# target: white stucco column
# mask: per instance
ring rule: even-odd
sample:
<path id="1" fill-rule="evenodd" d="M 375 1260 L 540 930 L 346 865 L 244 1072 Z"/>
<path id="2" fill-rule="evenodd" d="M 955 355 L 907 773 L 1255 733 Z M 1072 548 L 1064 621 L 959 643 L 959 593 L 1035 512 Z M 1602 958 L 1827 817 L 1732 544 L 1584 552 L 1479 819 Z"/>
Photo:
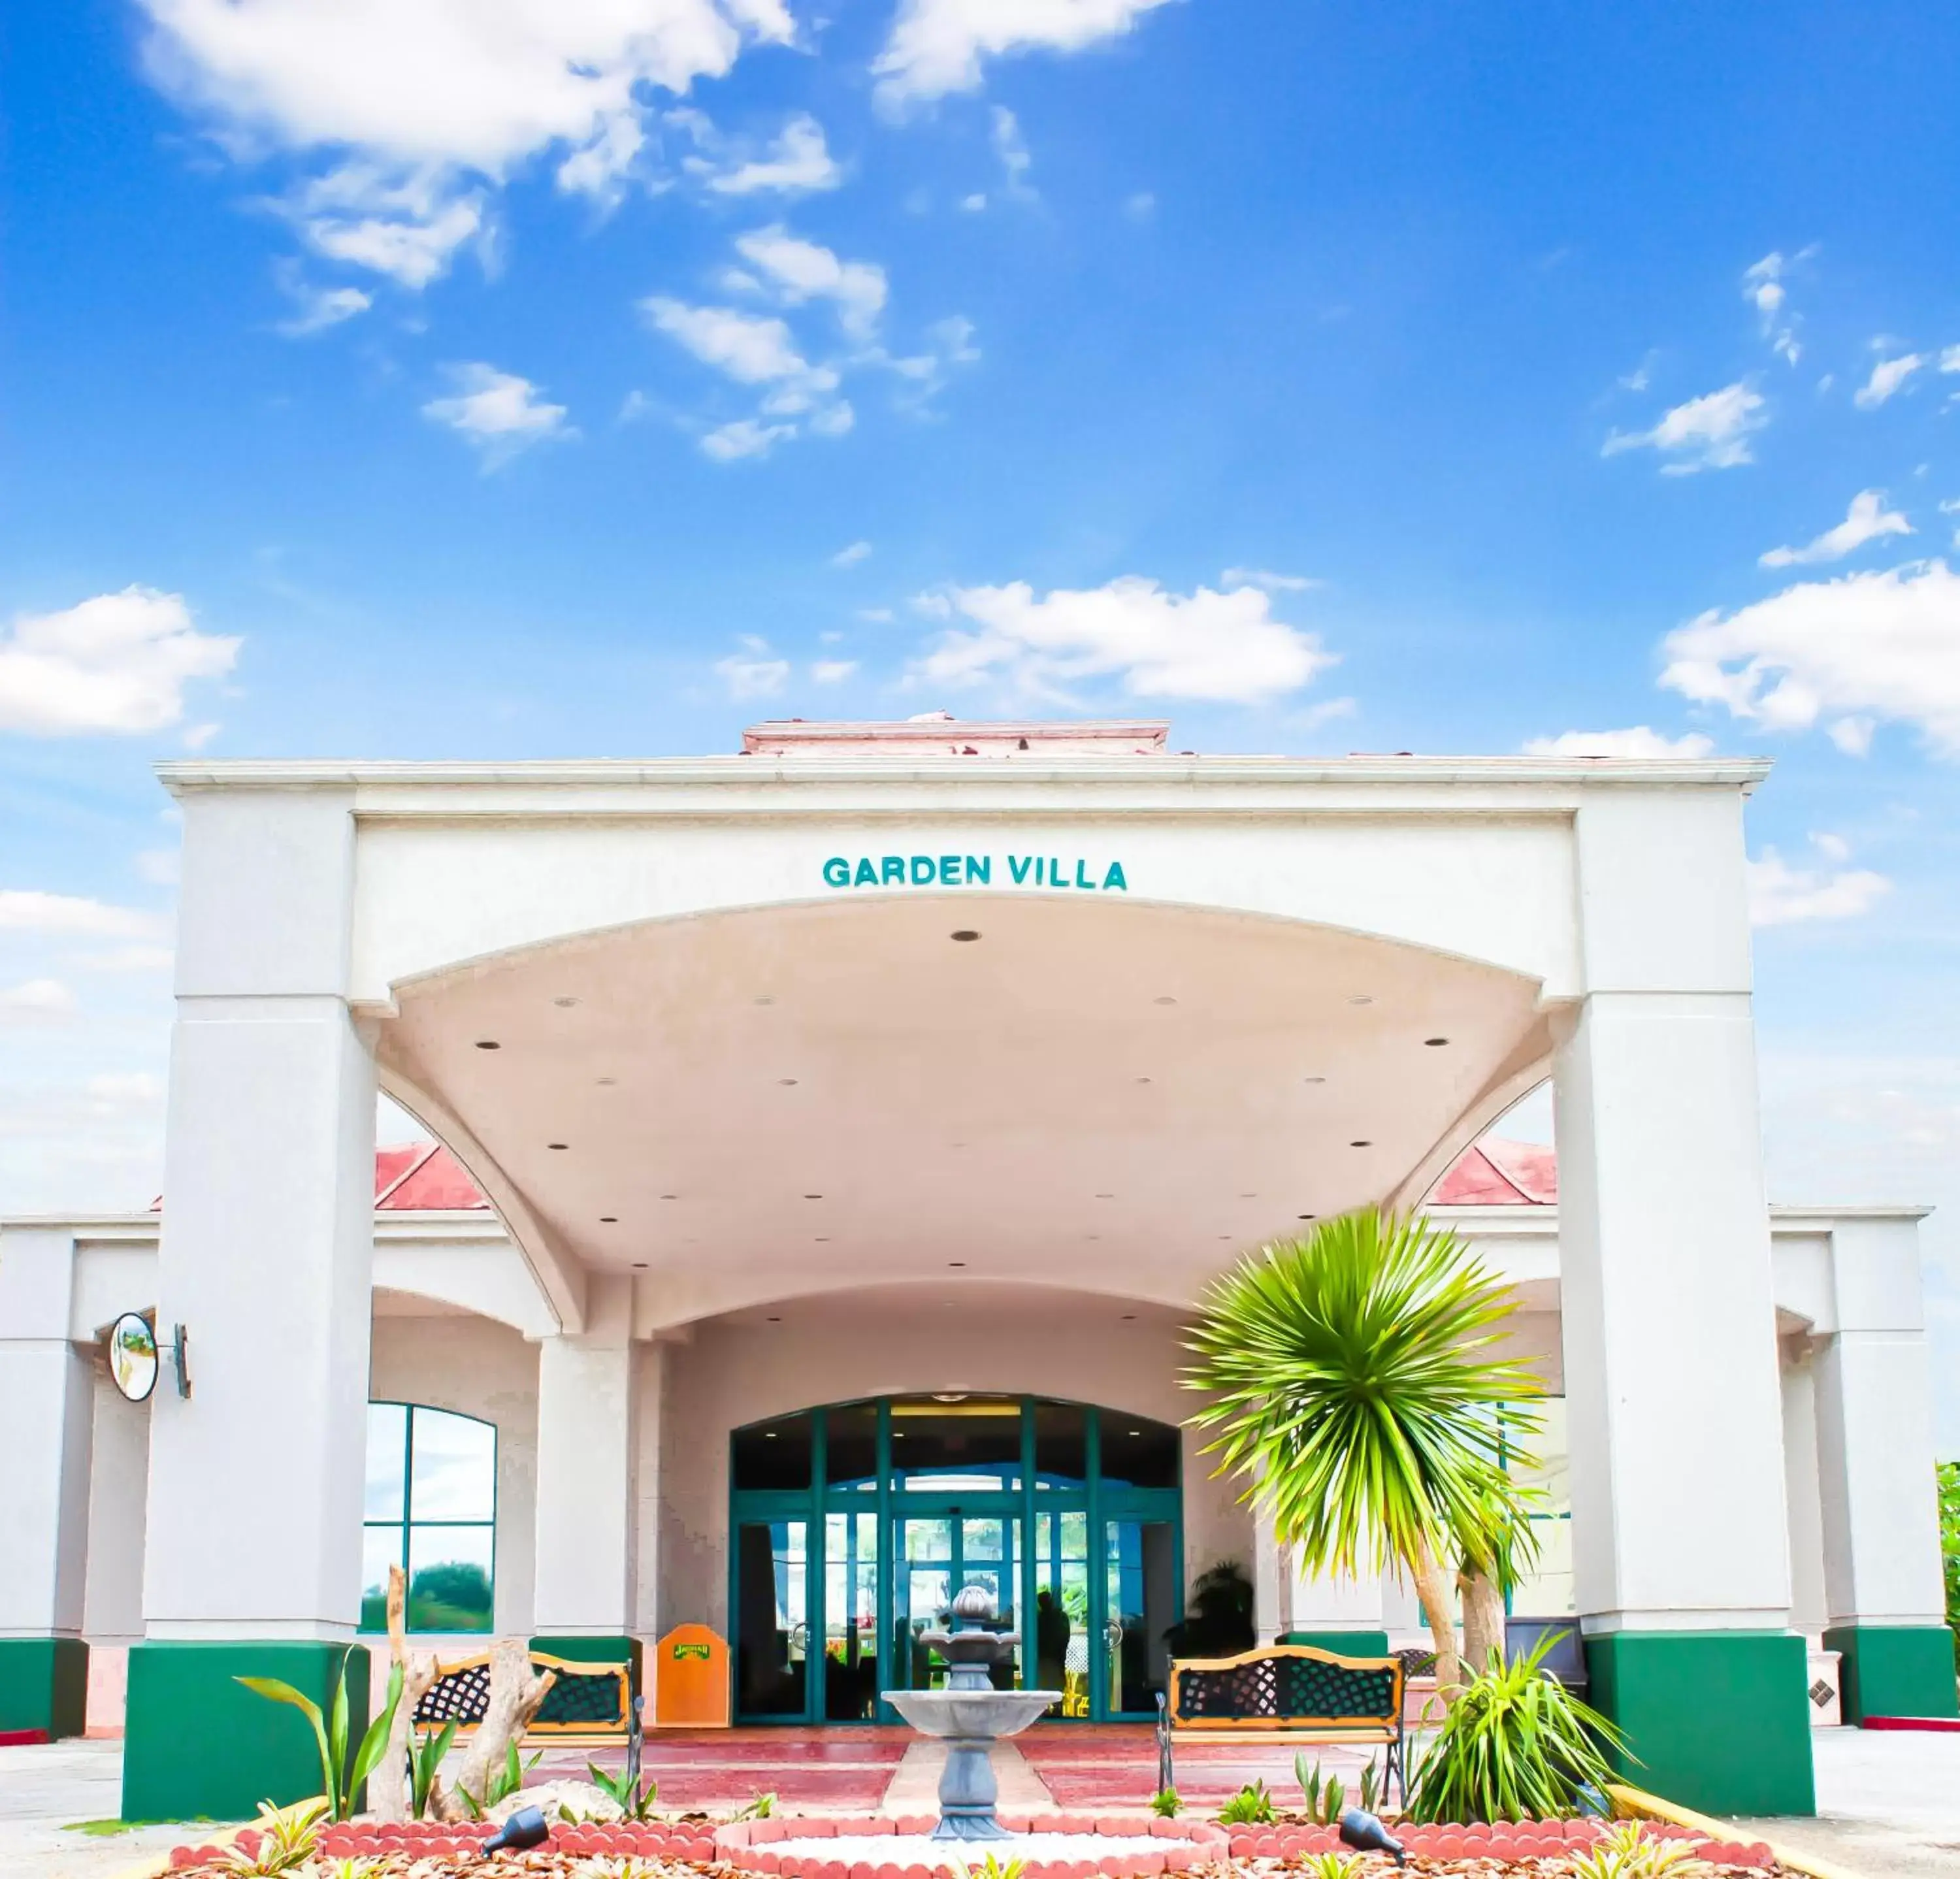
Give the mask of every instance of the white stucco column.
<path id="1" fill-rule="evenodd" d="M 1253 1503 L 1254 1540 L 1252 1569 L 1254 1629 L 1258 1643 L 1268 1645 L 1291 1626 L 1287 1594 L 1290 1588 L 1291 1548 L 1282 1547 L 1278 1539 L 1274 1519 L 1269 1506 L 1262 1499 Z"/>
<path id="2" fill-rule="evenodd" d="M 562 1637 L 626 1636 L 634 1614 L 637 1347 L 632 1337 L 632 1292 L 628 1276 L 593 1274 L 587 1280 L 586 1329 L 581 1334 L 547 1338 L 539 1345 L 535 1623 L 539 1634 Z"/>
<path id="3" fill-rule="evenodd" d="M 187 1401 L 160 1385 L 152 1418 L 144 1614 L 151 1639 L 352 1638 L 358 1617 L 371 1302 L 375 1073 L 369 1047 L 344 998 L 352 915 L 354 829 L 348 801 L 334 795 L 234 793 L 188 797 L 159 1269 L 159 1324 L 186 1325 L 194 1395 Z M 277 1505 L 277 1518 L 248 1518 L 247 1509 Z"/>
<path id="4" fill-rule="evenodd" d="M 56 1736 L 81 1732 L 87 1656 L 81 1644 L 88 1551 L 93 1385 L 88 1353 L 69 1341 L 75 1248 L 68 1231 L 25 1228 L 10 1231 L 0 1251 L 0 1728 L 39 1729 Z"/>
<path id="5" fill-rule="evenodd" d="M 1569 1415 L 1577 1595 L 1594 1690 L 1645 1763 L 1644 1783 L 1683 1802 L 1720 1811 L 1809 1812 L 1812 1806 L 1802 1640 L 1787 1633 L 1790 1596 L 1777 1345 L 1758 1103 L 1739 793 L 1621 794 L 1608 787 L 1588 795 L 1574 828 L 1585 997 L 1558 1016 L 1554 1073 L 1559 1165 L 1564 1372 Z M 1726 1748 L 1703 1734 L 1723 1703 L 1730 1706 Z"/>
<path id="6" fill-rule="evenodd" d="M 1812 1636 L 1821 1636 L 1828 1622 L 1825 1579 L 1816 1420 L 1815 1366 L 1807 1340 L 1799 1338 L 1786 1341 L 1786 1359 L 1780 1375 L 1785 1459 L 1785 1479 L 1792 1566 L 1792 1626 Z"/>
<path id="7" fill-rule="evenodd" d="M 1289 1554 L 1290 1629 L 1341 1648 L 1338 1640 L 1350 1636 L 1376 1650 L 1382 1648 L 1386 1634 L 1382 1575 L 1379 1572 L 1360 1576 L 1306 1573 Z"/>
<path id="8" fill-rule="evenodd" d="M 1935 1486 L 1933 1398 L 1914 1219 L 1877 1218 L 1838 1221 L 1831 1234 L 1831 1272 L 1838 1327 L 1815 1359 L 1817 1451 L 1828 1647 L 1841 1652 L 1846 1720 L 1884 1715 L 1952 1715 L 1955 1703 L 1940 1567 Z"/>

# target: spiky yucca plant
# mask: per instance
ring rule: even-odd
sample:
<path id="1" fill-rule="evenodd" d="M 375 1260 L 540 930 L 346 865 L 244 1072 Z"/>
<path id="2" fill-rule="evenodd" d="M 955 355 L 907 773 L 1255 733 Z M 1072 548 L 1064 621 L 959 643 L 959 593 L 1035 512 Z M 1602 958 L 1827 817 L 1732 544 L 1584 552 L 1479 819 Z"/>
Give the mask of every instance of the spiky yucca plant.
<path id="1" fill-rule="evenodd" d="M 1543 1387 L 1524 1362 L 1494 1350 L 1516 1302 L 1507 1288 L 1453 1233 L 1414 1217 L 1394 1218 L 1368 1208 L 1321 1223 L 1305 1238 L 1274 1243 L 1247 1257 L 1209 1288 L 1187 1341 L 1195 1357 L 1183 1381 L 1214 1398 L 1192 1421 L 1215 1434 L 1207 1450 L 1271 1509 L 1278 1536 L 1312 1572 L 1375 1571 L 1391 1556 L 1408 1567 L 1425 1606 L 1437 1647 L 1439 1684 L 1449 1691 L 1459 1680 L 1446 1557 L 1488 1547 L 1493 1521 L 1514 1521 L 1520 1496 L 1503 1468 L 1504 1452 L 1529 1464 L 1517 1445 L 1538 1426 L 1532 1404 Z"/>

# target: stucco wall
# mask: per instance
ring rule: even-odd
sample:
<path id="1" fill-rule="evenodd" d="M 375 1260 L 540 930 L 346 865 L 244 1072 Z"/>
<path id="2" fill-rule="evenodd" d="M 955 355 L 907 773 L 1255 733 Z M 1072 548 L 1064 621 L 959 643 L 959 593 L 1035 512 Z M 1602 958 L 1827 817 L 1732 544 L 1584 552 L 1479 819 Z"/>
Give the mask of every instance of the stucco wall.
<path id="1" fill-rule="evenodd" d="M 662 1483 L 667 1515 L 659 1556 L 658 1621 L 661 1628 L 695 1620 L 726 1632 L 728 1430 L 746 1423 L 819 1404 L 883 1394 L 953 1389 L 1048 1395 L 1108 1405 L 1174 1423 L 1190 1413 L 1195 1399 L 1176 1386 L 1183 1358 L 1175 1314 L 1068 1294 L 991 1297 L 979 1287 L 961 1287 L 956 1310 L 949 1310 L 942 1287 L 894 1289 L 787 1308 L 778 1324 L 757 1314 L 710 1326 L 667 1352 Z M 1252 1522 L 1228 1485 L 1213 1480 L 1188 1432 L 1184 1451 L 1185 1579 L 1223 1557 L 1251 1565 Z"/>
<path id="2" fill-rule="evenodd" d="M 508 1327 L 474 1316 L 412 1317 L 377 1315 L 373 1323 L 371 1396 L 375 1399 L 408 1401 L 471 1415 L 494 1423 L 498 1429 L 498 1509 L 495 1570 L 495 1629 L 499 1636 L 527 1636 L 532 1629 L 537 1442 L 537 1348 Z"/>

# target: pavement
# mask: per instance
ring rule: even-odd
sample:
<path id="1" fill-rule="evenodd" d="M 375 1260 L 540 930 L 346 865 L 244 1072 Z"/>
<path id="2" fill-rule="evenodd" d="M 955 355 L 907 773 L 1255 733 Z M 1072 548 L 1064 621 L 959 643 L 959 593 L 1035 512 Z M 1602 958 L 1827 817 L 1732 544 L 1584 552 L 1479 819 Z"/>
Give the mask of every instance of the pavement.
<path id="1" fill-rule="evenodd" d="M 1960 1879 L 1960 1734 L 1868 1733 L 1843 1728 L 1813 1735 L 1819 1811 L 1815 1820 L 1743 1820 L 1739 1828 L 1827 1863 L 1848 1879 Z M 729 1807 L 770 1790 L 791 1813 L 928 1811 L 942 1750 L 899 1729 L 727 1731 L 650 1739 L 646 1764 L 660 1782 L 660 1801 L 673 1807 Z M 119 1807 L 121 1741 L 95 1739 L 0 1749 L 0 1874 L 6 1879 L 109 1879 L 207 1832 L 170 1823 L 98 1836 L 75 1830 L 80 1823 L 113 1820 Z M 996 1764 L 1004 1803 L 1039 1807 L 1045 1793 L 1062 1806 L 1141 1804 L 1155 1786 L 1155 1749 L 1148 1730 L 1056 1725 L 1038 1728 L 1002 1750 Z M 1291 1751 L 1203 1744 L 1178 1750 L 1178 1786 L 1198 1806 L 1208 1806 L 1247 1779 L 1262 1778 L 1282 1804 L 1294 1792 Z M 533 1779 L 583 1772 L 584 1754 L 554 1749 Z M 1327 1751 L 1325 1769 L 1353 1781 L 1348 1753 Z"/>

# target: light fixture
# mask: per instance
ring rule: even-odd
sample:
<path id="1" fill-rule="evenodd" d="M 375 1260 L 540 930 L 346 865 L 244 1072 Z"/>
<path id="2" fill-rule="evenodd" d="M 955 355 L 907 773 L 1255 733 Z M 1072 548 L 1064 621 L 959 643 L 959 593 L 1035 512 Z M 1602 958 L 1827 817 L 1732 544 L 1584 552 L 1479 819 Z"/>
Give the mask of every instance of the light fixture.
<path id="1" fill-rule="evenodd" d="M 950 1267 L 954 1269 L 963 1269 L 968 1263 L 963 1261 L 952 1261 L 948 1262 Z"/>
<path id="2" fill-rule="evenodd" d="M 1127 1313 L 1121 1315 L 1122 1321 L 1129 1322 L 1136 1321 L 1138 1315 L 1134 1313 Z"/>
<path id="3" fill-rule="evenodd" d="M 1446 1037 L 1431 1037 L 1423 1041 L 1427 1048 L 1440 1048 L 1446 1046 L 1450 1041 Z"/>
<path id="4" fill-rule="evenodd" d="M 663 1201 L 674 1201 L 678 1200 L 678 1194 L 669 1193 L 661 1194 L 659 1198 Z"/>
<path id="5" fill-rule="evenodd" d="M 1099 1193 L 1094 1197 L 1100 1200 L 1112 1200 L 1115 1197 L 1112 1193 Z"/>
<path id="6" fill-rule="evenodd" d="M 976 941 L 982 936 L 978 930 L 971 929 L 963 929 L 953 931 L 950 936 L 956 942 L 969 943 Z"/>
<path id="7" fill-rule="evenodd" d="M 562 1152 L 568 1149 L 568 1144 L 562 1142 L 553 1142 L 547 1144 L 548 1149 L 555 1151 Z"/>
<path id="8" fill-rule="evenodd" d="M 600 1223 L 608 1224 L 617 1223 L 618 1216 L 600 1216 Z"/>
<path id="9" fill-rule="evenodd" d="M 1373 1145 L 1370 1140 L 1364 1139 L 1351 1140 L 1350 1147 L 1359 1149 L 1366 1148 Z"/>
<path id="10" fill-rule="evenodd" d="M 779 1323 L 782 1321 L 780 1315 L 772 1315 L 767 1317 L 766 1321 L 771 1323 Z"/>
<path id="11" fill-rule="evenodd" d="M 1220 1241 L 1230 1242 L 1234 1236 L 1228 1233 L 1224 1233 L 1218 1235 Z"/>
<path id="12" fill-rule="evenodd" d="M 1138 1076 L 1134 1079 L 1138 1085 L 1147 1085 L 1153 1080 L 1147 1076 Z"/>
<path id="13" fill-rule="evenodd" d="M 496 1040 L 482 1039 L 476 1041 L 476 1046 L 479 1050 L 489 1051 L 500 1050 L 501 1043 Z"/>
<path id="14" fill-rule="evenodd" d="M 786 1077 L 778 1079 L 781 1086 L 789 1087 L 796 1086 L 798 1079 L 793 1077 Z"/>
<path id="15" fill-rule="evenodd" d="M 1159 1006 L 1174 1006 L 1177 1002 L 1176 997 L 1171 996 L 1159 996 L 1153 1001 Z"/>
<path id="16" fill-rule="evenodd" d="M 1310 1221 L 1318 1217 L 1312 1213 L 1301 1213 L 1296 1217 L 1300 1221 Z"/>
<path id="17" fill-rule="evenodd" d="M 617 1079 L 611 1076 L 605 1076 L 596 1079 L 597 1084 L 600 1086 L 612 1086 L 616 1085 Z"/>
<path id="18" fill-rule="evenodd" d="M 576 1006 L 581 1001 L 577 997 L 568 995 L 555 997 L 552 1001 L 555 1006 L 562 1009 L 568 1009 Z"/>
<path id="19" fill-rule="evenodd" d="M 932 1400 L 942 1404 L 953 1404 L 964 1402 L 968 1400 L 969 1392 L 960 1391 L 956 1392 L 933 1392 Z"/>
<path id="20" fill-rule="evenodd" d="M 1258 1198 L 1256 1193 L 1241 1193 L 1239 1197 L 1246 1199 Z"/>
<path id="21" fill-rule="evenodd" d="M 633 1262 L 632 1269 L 637 1270 L 644 1270 L 648 1269 L 648 1262 Z"/>
<path id="22" fill-rule="evenodd" d="M 768 1430 L 764 1432 L 765 1439 L 778 1439 L 778 1432 L 773 1430 Z"/>
<path id="23" fill-rule="evenodd" d="M 1141 1435 L 1142 1431 L 1138 1429 L 1131 1429 L 1127 1432 L 1129 1436 L 1138 1437 Z"/>
<path id="24" fill-rule="evenodd" d="M 1347 1002 L 1351 1006 L 1361 1007 L 1372 1005 L 1374 1001 L 1372 995 L 1358 994 L 1348 997 Z"/>
<path id="25" fill-rule="evenodd" d="M 1309 1086 L 1324 1085 L 1327 1080 L 1325 1076 L 1318 1075 L 1309 1075 L 1303 1079 L 1303 1083 Z"/>
<path id="26" fill-rule="evenodd" d="M 775 1000 L 772 996 L 759 996 L 753 1001 L 758 1006 L 767 1006 L 773 1005 Z"/>
<path id="27" fill-rule="evenodd" d="M 819 1200 L 824 1197 L 819 1193 L 807 1193 L 802 1197 L 807 1200 Z"/>

